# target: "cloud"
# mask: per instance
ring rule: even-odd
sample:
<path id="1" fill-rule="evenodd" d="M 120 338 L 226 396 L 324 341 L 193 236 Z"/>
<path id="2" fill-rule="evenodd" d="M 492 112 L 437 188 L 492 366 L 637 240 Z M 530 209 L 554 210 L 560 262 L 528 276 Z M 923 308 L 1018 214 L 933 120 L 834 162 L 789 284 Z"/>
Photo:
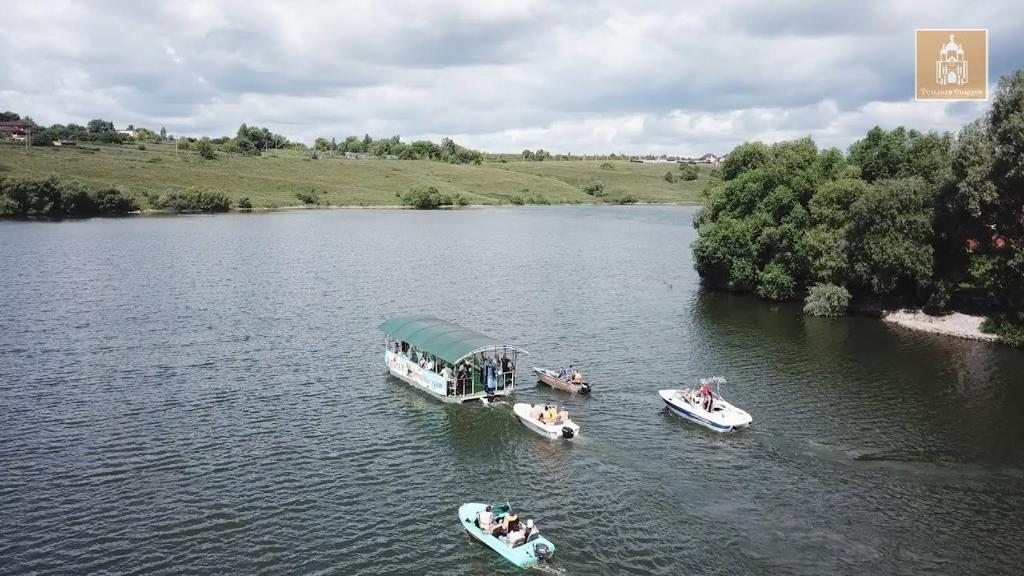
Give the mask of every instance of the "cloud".
<path id="1" fill-rule="evenodd" d="M 466 144 L 494 151 L 516 151 L 526 147 L 568 152 L 687 153 L 722 152 L 745 140 L 813 136 L 823 145 L 845 147 L 874 124 L 941 130 L 954 129 L 983 111 L 978 105 L 913 102 L 913 30 L 918 27 L 987 26 L 991 29 L 991 81 L 1017 67 L 1024 48 L 1024 18 L 1008 0 L 971 5 L 951 1 L 831 3 L 725 1 L 688 6 L 666 1 L 643 4 L 448 0 L 328 3 L 267 0 L 100 2 L 40 0 L 8 4 L 0 44 L 0 107 L 29 114 L 42 123 L 84 122 L 98 116 L 123 124 L 166 126 L 173 134 L 230 135 L 241 122 L 267 126 L 299 140 L 364 133 L 410 138 L 452 136 Z"/>

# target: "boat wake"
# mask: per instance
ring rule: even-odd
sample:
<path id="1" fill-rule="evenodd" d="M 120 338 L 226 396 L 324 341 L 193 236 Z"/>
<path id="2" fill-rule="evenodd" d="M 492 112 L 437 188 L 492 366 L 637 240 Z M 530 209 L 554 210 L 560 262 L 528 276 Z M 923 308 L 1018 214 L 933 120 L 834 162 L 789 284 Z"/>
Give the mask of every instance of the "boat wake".
<path id="1" fill-rule="evenodd" d="M 548 563 L 538 563 L 531 566 L 530 565 L 530 569 L 547 573 L 563 575 L 567 574 L 566 570 L 552 566 Z"/>

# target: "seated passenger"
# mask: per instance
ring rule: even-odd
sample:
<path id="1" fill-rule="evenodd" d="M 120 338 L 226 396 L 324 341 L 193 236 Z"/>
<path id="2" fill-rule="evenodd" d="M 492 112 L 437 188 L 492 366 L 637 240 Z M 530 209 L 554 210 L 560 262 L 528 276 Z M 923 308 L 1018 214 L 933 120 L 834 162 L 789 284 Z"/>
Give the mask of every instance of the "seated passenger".
<path id="1" fill-rule="evenodd" d="M 538 420 L 542 420 L 543 409 L 540 405 L 532 407 L 529 414 L 532 419 Z"/>
<path id="2" fill-rule="evenodd" d="M 583 384 L 583 377 L 581 372 L 577 371 L 575 372 L 574 372 L 572 380 L 574 384 L 581 385 Z"/>
<path id="3" fill-rule="evenodd" d="M 535 525 L 533 519 L 528 519 L 526 523 L 525 538 L 528 542 L 535 534 L 539 533 L 539 529 Z"/>
<path id="4" fill-rule="evenodd" d="M 520 545 L 526 542 L 526 534 L 525 530 L 521 524 L 517 523 L 516 527 L 508 532 L 506 540 L 507 543 L 510 548 Z"/>
<path id="5" fill-rule="evenodd" d="M 483 531 L 488 532 L 490 531 L 494 522 L 493 515 L 491 511 L 491 506 L 487 505 L 484 510 L 479 513 L 478 520 L 478 525 Z"/>
<path id="6" fill-rule="evenodd" d="M 430 359 L 425 363 L 424 368 L 429 371 L 434 371 L 435 367 L 435 362 L 431 359 Z"/>
<path id="7" fill-rule="evenodd" d="M 557 412 L 555 407 L 549 405 L 545 407 L 542 417 L 542 420 L 546 423 L 550 424 L 554 422 L 557 418 Z"/>

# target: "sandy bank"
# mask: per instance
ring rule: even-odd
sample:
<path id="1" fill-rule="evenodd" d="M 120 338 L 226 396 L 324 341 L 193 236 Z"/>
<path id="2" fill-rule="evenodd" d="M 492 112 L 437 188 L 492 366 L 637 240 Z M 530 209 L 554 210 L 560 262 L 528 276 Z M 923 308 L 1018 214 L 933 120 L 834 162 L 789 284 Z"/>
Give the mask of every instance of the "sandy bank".
<path id="1" fill-rule="evenodd" d="M 981 316 L 973 316 L 957 312 L 943 316 L 930 316 L 919 310 L 900 310 L 884 313 L 883 320 L 908 329 L 982 341 L 998 341 L 998 336 L 981 331 L 981 325 L 985 318 Z"/>

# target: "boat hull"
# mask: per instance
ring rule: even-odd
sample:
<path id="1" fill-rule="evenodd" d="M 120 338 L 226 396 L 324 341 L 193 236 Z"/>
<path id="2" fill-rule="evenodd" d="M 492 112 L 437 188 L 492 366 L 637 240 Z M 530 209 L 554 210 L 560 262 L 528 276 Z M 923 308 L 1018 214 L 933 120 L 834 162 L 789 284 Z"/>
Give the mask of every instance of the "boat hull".
<path id="1" fill-rule="evenodd" d="M 580 428 L 576 423 L 571 421 L 553 424 L 547 424 L 531 417 L 530 412 L 533 406 L 527 403 L 516 403 L 513 407 L 513 411 L 518 420 L 533 432 L 550 439 L 565 439 L 570 440 L 579 436 Z M 571 435 L 566 436 L 565 431 L 566 427 L 571 430 Z"/>
<path id="2" fill-rule="evenodd" d="M 548 548 L 548 557 L 555 553 L 555 546 L 541 535 L 524 544 L 511 548 L 504 542 L 480 529 L 475 523 L 478 513 L 487 506 L 482 503 L 466 503 L 459 508 L 459 518 L 465 530 L 474 538 L 491 548 L 507 560 L 521 568 L 532 566 L 541 560 L 536 553 L 537 544 L 542 544 Z"/>
<path id="3" fill-rule="evenodd" d="M 533 369 L 539 381 L 553 388 L 576 394 L 588 394 L 591 389 L 589 383 L 578 384 L 574 384 L 558 378 L 557 373 L 547 369 L 535 367 Z"/>
<path id="4" fill-rule="evenodd" d="M 446 396 L 446 382 L 438 375 L 422 368 L 402 355 L 389 351 L 385 353 L 385 362 L 391 375 L 418 390 L 438 400 L 448 403 L 461 403 L 480 400 L 487 397 L 487 393 L 483 391 L 472 394 L 457 396 Z M 511 395 L 513 388 L 510 386 L 494 391 L 494 396 L 507 396 Z"/>
<path id="5" fill-rule="evenodd" d="M 670 411 L 679 416 L 694 423 L 714 431 L 723 433 L 730 432 L 749 426 L 752 420 L 747 413 L 720 399 L 714 400 L 725 408 L 721 413 L 707 412 L 702 407 L 694 406 L 688 402 L 678 397 L 680 390 L 660 390 L 659 394 Z"/>

